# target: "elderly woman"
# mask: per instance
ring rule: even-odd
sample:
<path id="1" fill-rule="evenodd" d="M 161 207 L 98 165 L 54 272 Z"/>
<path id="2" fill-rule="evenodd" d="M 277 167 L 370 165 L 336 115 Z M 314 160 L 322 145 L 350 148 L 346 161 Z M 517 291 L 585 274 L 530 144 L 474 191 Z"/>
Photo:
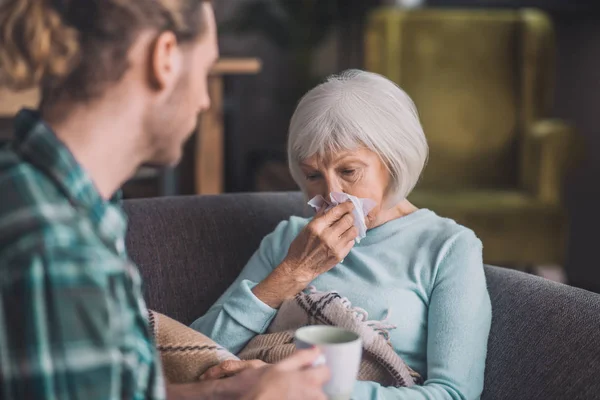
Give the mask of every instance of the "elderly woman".
<path id="1" fill-rule="evenodd" d="M 237 353 L 254 336 L 265 332 L 281 304 L 311 285 L 321 290 L 335 290 L 369 313 L 370 319 L 381 319 L 390 312 L 389 321 L 397 327 L 390 332 L 391 344 L 408 365 L 424 377 L 424 385 L 407 388 L 384 387 L 374 382 L 358 382 L 353 395 L 354 399 L 478 399 L 482 393 L 487 342 L 491 320 L 491 307 L 482 264 L 482 244 L 472 231 L 427 209 L 418 209 L 406 199 L 417 182 L 427 160 L 428 148 L 415 106 L 407 94 L 389 80 L 376 74 L 359 71 L 350 71 L 332 77 L 306 94 L 300 102 L 290 123 L 288 151 L 291 174 L 309 199 L 319 194 L 328 199 L 331 192 L 342 192 L 361 198 L 369 198 L 378 204 L 366 216 L 367 236 L 358 243 L 354 242 L 358 232 L 352 216 L 353 203 L 345 202 L 325 213 L 321 212 L 311 219 L 293 217 L 283 222 L 265 238 L 236 281 L 205 315 L 193 323 L 192 327 Z"/>

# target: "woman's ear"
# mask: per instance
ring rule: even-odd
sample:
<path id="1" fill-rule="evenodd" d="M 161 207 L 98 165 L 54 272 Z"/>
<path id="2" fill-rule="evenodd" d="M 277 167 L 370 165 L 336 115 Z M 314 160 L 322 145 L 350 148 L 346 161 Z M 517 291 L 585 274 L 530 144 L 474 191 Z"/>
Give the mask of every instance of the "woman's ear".
<path id="1" fill-rule="evenodd" d="M 157 90 L 163 90 L 175 85 L 178 79 L 182 65 L 182 54 L 176 37 L 174 33 L 169 31 L 165 31 L 158 36 L 151 47 L 149 65 L 149 76 L 150 84 Z"/>

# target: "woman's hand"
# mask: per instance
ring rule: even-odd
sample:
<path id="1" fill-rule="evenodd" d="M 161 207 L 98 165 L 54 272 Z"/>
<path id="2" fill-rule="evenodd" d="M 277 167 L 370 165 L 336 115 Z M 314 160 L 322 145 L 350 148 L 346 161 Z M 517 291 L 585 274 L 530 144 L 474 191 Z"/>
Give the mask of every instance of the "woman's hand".
<path id="1" fill-rule="evenodd" d="M 352 202 L 345 202 L 333 208 L 326 213 L 320 212 L 315 217 L 300 233 L 292 243 L 284 260 L 266 279 L 253 288 L 253 292 L 260 300 L 273 308 L 278 308 L 283 301 L 294 296 L 301 291 L 317 277 L 331 269 L 345 258 L 353 246 L 359 230 L 354 226 L 354 218 L 352 214 L 354 207 Z"/>
<path id="2" fill-rule="evenodd" d="M 248 361 L 238 360 L 228 360 L 207 370 L 200 378 L 202 380 L 209 380 L 220 379 L 236 375 L 246 370 L 262 368 L 268 365 L 268 364 L 260 360 L 252 360 Z"/>
<path id="3" fill-rule="evenodd" d="M 354 206 L 352 202 L 345 202 L 333 208 L 326 213 L 321 212 L 304 228 L 290 246 L 284 264 L 290 273 L 305 287 L 318 276 L 328 271 L 345 258 L 353 246 L 359 230 L 354 226 L 354 218 L 352 213 Z"/>

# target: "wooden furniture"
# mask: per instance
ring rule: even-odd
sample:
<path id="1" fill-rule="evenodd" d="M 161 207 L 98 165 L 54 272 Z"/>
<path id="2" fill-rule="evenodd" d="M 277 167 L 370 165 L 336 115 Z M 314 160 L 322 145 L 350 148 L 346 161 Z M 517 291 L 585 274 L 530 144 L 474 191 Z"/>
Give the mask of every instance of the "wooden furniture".
<path id="1" fill-rule="evenodd" d="M 211 108 L 200 116 L 197 133 L 195 155 L 195 185 L 197 194 L 218 194 L 223 192 L 224 182 L 224 129 L 223 106 L 223 78 L 227 75 L 257 74 L 261 68 L 261 62 L 255 58 L 229 59 L 225 58 L 218 61 L 211 72 L 208 82 L 208 86 L 211 103 Z"/>

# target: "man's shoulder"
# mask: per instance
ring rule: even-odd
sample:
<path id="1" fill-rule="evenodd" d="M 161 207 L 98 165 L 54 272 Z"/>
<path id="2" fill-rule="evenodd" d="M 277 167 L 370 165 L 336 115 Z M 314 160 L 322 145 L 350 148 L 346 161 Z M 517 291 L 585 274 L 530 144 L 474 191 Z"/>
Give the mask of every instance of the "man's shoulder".
<path id="1" fill-rule="evenodd" d="M 9 169 L 18 164 L 19 164 L 21 160 L 19 156 L 15 153 L 10 145 L 5 145 L 4 147 L 0 147 L 0 173 L 5 170 Z"/>
<path id="2" fill-rule="evenodd" d="M 0 253 L 24 237 L 36 237 L 42 235 L 60 234 L 60 231 L 68 232 L 77 229 L 77 211 L 60 191 L 50 178 L 27 162 L 20 160 L 18 156 L 8 150 L 1 150 L 0 155 L 0 216 Z"/>

